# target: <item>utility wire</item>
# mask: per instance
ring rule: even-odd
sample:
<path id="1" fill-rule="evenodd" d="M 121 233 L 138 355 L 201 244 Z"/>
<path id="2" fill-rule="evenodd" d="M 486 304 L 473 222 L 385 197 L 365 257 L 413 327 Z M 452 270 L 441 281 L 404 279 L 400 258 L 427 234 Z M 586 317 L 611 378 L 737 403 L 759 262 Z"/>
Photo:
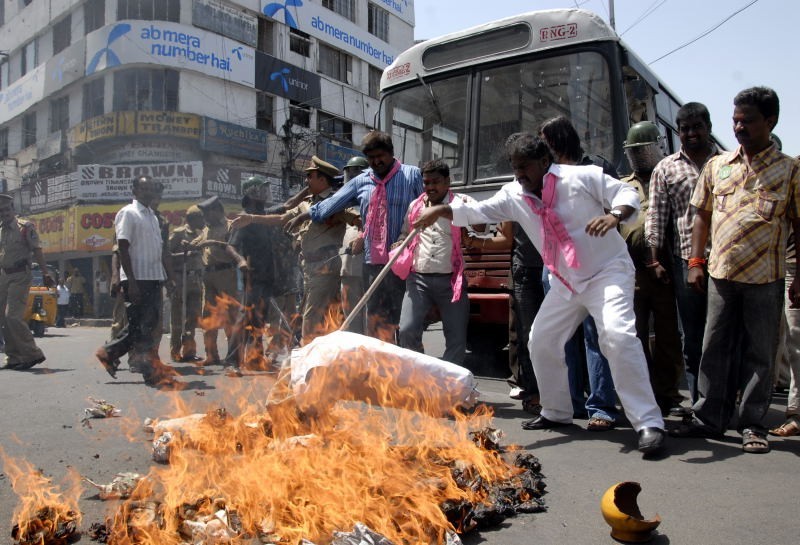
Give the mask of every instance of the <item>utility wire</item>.
<path id="1" fill-rule="evenodd" d="M 682 49 L 690 45 L 709 34 L 720 27 L 725 23 L 735 16 L 759 1 L 760 0 L 752 0 L 752 1 L 732 13 L 714 26 L 700 34 L 700 35 L 657 58 L 654 60 L 649 62 L 649 64 L 653 64 Z"/>
<path id="2" fill-rule="evenodd" d="M 619 34 L 621 36 L 628 32 L 640 23 L 667 1 L 665 0 L 655 0 L 632 24 Z"/>

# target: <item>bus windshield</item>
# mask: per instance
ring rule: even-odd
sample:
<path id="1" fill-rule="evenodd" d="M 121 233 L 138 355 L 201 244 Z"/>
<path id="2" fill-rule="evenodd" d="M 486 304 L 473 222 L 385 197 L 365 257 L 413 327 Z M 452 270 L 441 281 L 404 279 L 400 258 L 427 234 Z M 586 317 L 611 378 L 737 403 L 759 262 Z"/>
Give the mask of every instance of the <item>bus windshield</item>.
<path id="1" fill-rule="evenodd" d="M 477 66 L 469 70 L 443 76 L 395 91 L 386 88 L 382 106 L 383 126 L 391 129 L 396 151 L 406 164 L 420 164 L 433 158 L 443 158 L 450 166 L 454 183 L 483 183 L 509 180 L 512 174 L 503 149 L 506 138 L 514 132 L 525 131 L 535 132 L 542 122 L 554 116 L 563 115 L 569 118 L 579 133 L 585 152 L 614 158 L 613 112 L 609 71 L 607 60 L 598 51 L 573 49 L 568 53 L 547 57 L 541 55 L 520 57 L 513 64 Z"/>

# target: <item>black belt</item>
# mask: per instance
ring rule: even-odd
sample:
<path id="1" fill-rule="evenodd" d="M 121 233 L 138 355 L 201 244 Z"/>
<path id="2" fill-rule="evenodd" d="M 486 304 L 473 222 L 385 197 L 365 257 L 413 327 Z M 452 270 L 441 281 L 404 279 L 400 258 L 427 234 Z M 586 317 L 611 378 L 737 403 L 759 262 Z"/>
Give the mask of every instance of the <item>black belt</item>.
<path id="1" fill-rule="evenodd" d="M 205 266 L 205 272 L 212 272 L 233 269 L 236 265 L 233 263 L 224 263 L 226 264 L 221 264 L 209 265 Z"/>
<path id="2" fill-rule="evenodd" d="M 16 262 L 12 267 L 0 267 L 0 274 L 13 274 L 26 271 L 29 266 L 27 261 Z"/>

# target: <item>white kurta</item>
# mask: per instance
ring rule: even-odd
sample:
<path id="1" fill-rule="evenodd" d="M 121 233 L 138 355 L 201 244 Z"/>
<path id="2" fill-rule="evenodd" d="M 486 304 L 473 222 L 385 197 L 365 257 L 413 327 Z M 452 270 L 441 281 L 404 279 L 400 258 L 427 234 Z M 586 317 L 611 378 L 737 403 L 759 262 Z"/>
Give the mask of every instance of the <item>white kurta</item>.
<path id="1" fill-rule="evenodd" d="M 586 224 L 593 218 L 605 214 L 604 210 L 623 205 L 639 209 L 639 195 L 633 187 L 603 174 L 599 167 L 554 165 L 549 170 L 558 177 L 554 208 L 574 242 L 580 267 L 570 269 L 559 252 L 557 271 L 569 282 L 574 293 L 551 274 L 551 287 L 534 321 L 529 342 L 529 349 L 539 387 L 542 416 L 556 422 L 571 422 L 573 412 L 570 396 L 564 346 L 575 330 L 588 314 L 594 318 L 597 325 L 601 350 L 608 360 L 617 392 L 627 416 L 636 431 L 644 427 L 665 428 L 650 385 L 646 362 L 640 341 L 636 336 L 633 306 L 634 286 L 634 269 L 624 241 L 615 229 L 600 237 L 592 237 L 585 233 Z M 506 185 L 488 200 L 467 204 L 455 201 L 451 204 L 454 224 L 461 226 L 510 220 L 518 222 L 541 254 L 544 246 L 540 217 L 533 212 L 523 197 L 522 185 L 515 181 Z"/>

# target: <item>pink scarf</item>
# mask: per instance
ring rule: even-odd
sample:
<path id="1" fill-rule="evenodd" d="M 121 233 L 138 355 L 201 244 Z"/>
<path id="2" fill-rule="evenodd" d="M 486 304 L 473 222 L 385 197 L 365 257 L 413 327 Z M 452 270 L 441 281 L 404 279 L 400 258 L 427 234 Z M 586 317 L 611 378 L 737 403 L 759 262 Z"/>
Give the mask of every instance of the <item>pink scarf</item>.
<path id="1" fill-rule="evenodd" d="M 574 242 L 567 231 L 554 209 L 556 196 L 556 187 L 557 177 L 553 174 L 548 172 L 544 177 L 541 203 L 526 195 L 522 196 L 535 214 L 541 217 L 543 246 L 542 258 L 545 265 L 570 291 L 574 292 L 573 288 L 559 272 L 557 268 L 559 250 L 563 253 L 567 266 L 571 268 L 578 268 L 580 264 L 576 252 Z"/>
<path id="2" fill-rule="evenodd" d="M 461 248 L 461 228 L 454 226 L 451 222 L 451 266 L 452 270 L 451 279 L 451 286 L 453 294 L 451 302 L 459 301 L 462 294 L 464 263 Z M 392 269 L 400 278 L 405 279 L 413 268 L 413 256 L 419 237 L 418 233 L 406 247 L 395 263 L 397 267 L 393 265 Z M 418 218 L 426 202 L 427 195 L 423 192 L 411 205 L 408 219 L 410 226 Z M 447 203 L 451 202 L 454 198 L 453 192 L 449 190 Z"/>
<path id="3" fill-rule="evenodd" d="M 388 262 L 388 208 L 386 186 L 400 169 L 401 163 L 395 159 L 392 167 L 386 176 L 381 180 L 371 171 L 369 175 L 375 184 L 374 188 L 370 197 L 366 221 L 365 232 L 370 251 L 370 260 L 372 264 L 384 264 Z"/>

